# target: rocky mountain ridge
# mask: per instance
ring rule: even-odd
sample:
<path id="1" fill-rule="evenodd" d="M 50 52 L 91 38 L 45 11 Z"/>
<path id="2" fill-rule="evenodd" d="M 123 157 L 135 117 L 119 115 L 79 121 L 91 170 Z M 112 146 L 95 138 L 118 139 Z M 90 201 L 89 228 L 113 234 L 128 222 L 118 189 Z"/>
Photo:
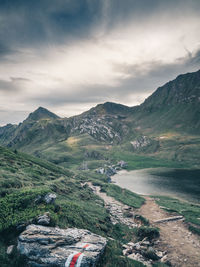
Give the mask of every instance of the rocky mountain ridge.
<path id="1" fill-rule="evenodd" d="M 135 107 L 128 107 L 124 105 L 108 102 L 99 105 L 79 115 L 68 118 L 61 118 L 49 111 L 41 107 L 29 115 L 28 118 L 18 125 L 12 125 L 10 124 L 0 128 L 0 144 L 6 146 L 37 155 L 42 151 L 47 150 L 52 146 L 59 147 L 61 143 L 71 137 L 86 138 L 83 136 L 88 136 L 88 141 L 87 145 L 97 145 L 101 146 L 110 145 L 114 146 L 124 144 L 128 142 L 134 144 L 135 140 L 140 140 L 144 135 L 147 140 L 153 140 L 148 144 L 158 142 L 159 135 L 168 132 L 176 132 L 181 135 L 199 135 L 200 131 L 200 69 L 199 71 L 178 76 L 175 80 L 171 81 L 159 88 L 139 106 Z M 148 153 L 156 151 L 155 148 L 151 151 L 148 148 Z M 162 146 L 154 144 L 157 148 Z M 145 154 L 145 149 L 140 146 Z M 135 149 L 136 152 L 142 150 L 140 149 Z"/>

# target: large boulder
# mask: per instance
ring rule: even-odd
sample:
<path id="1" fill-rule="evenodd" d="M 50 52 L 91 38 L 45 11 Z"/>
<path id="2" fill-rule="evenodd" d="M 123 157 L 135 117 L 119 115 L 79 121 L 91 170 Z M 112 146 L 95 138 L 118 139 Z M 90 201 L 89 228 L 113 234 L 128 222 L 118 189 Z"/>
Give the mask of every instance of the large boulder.
<path id="1" fill-rule="evenodd" d="M 28 266 L 33 267 L 86 267 L 95 266 L 107 243 L 106 239 L 98 235 L 94 234 L 87 230 L 72 228 L 64 229 L 41 226 L 42 225 L 32 225 L 34 224 L 28 226 L 24 232 L 19 236 L 18 241 L 18 250 L 21 255 L 26 256 L 28 262 Z"/>

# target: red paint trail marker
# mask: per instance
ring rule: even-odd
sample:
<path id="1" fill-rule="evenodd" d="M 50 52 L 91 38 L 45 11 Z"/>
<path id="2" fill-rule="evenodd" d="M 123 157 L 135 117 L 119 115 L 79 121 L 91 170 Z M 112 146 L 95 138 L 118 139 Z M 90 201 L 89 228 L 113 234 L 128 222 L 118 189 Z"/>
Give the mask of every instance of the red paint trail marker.
<path id="1" fill-rule="evenodd" d="M 83 253 L 86 248 L 90 246 L 87 244 L 83 247 L 83 251 L 82 252 L 78 252 L 78 253 L 74 255 L 69 266 L 70 267 L 75 267 L 76 264 L 79 258 Z"/>

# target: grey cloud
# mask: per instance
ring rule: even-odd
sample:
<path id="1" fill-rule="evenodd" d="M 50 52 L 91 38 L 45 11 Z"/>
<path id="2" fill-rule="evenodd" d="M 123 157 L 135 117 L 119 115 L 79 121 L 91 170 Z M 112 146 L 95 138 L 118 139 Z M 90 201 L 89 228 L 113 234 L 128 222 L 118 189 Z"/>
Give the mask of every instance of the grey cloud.
<path id="1" fill-rule="evenodd" d="M 73 104 L 74 103 L 90 103 L 103 102 L 110 97 L 111 92 L 111 88 L 107 86 L 99 85 L 94 85 L 96 84 L 88 86 L 82 86 L 82 90 L 76 90 L 75 88 L 71 91 L 70 92 L 57 89 L 55 89 L 56 93 L 57 94 L 47 94 L 41 97 L 36 97 L 29 99 L 30 102 L 39 103 L 37 104 L 44 105 L 58 106 L 60 105 L 69 103 Z"/>
<path id="2" fill-rule="evenodd" d="M 47 94 L 42 97 L 35 98 L 29 99 L 35 104 L 42 105 L 57 106 L 70 103 L 73 104 L 84 103 L 91 104 L 95 103 L 100 103 L 108 101 L 114 101 L 126 103 L 130 100 L 130 96 L 134 95 L 138 96 L 141 94 L 145 94 L 149 95 L 155 91 L 158 87 L 163 85 L 170 80 L 175 79 L 177 75 L 188 72 L 197 71 L 200 67 L 199 63 L 200 55 L 200 50 L 190 56 L 188 55 L 187 57 L 179 59 L 171 64 L 164 64 L 160 61 L 156 61 L 148 62 L 142 66 L 133 64 L 134 65 L 120 64 L 113 64 L 113 68 L 117 71 L 122 72 L 129 75 L 129 78 L 121 80 L 118 85 L 114 87 L 103 85 L 99 85 L 95 84 L 88 86 L 82 86 L 81 91 L 77 88 L 73 88 L 73 90 L 67 91 L 61 90 L 61 88 L 57 88 L 56 93 L 51 95 Z"/>
<path id="3" fill-rule="evenodd" d="M 26 78 L 20 77 L 10 77 L 11 81 L 14 82 L 31 82 L 31 80 Z"/>
<path id="4" fill-rule="evenodd" d="M 156 61 L 146 62 L 146 64 L 138 65 L 132 64 L 134 65 L 118 65 L 114 64 L 114 68 L 119 71 L 123 72 L 126 74 L 130 75 L 130 77 L 124 80 L 122 84 L 117 87 L 117 91 L 123 90 L 128 94 L 135 91 L 137 93 L 152 93 L 157 87 L 161 86 L 165 83 L 174 78 L 178 75 L 182 73 L 196 71 L 200 68 L 200 49 L 198 51 L 192 54 L 192 53 L 185 57 L 177 60 L 170 64 L 164 64 L 160 61 Z"/>
<path id="5" fill-rule="evenodd" d="M 112 29 L 118 24 L 122 24 L 129 20 L 141 20 L 141 19 L 155 16 L 155 18 L 160 14 L 167 12 L 170 14 L 177 11 L 180 15 L 183 10 L 188 10 L 191 12 L 200 12 L 200 2 L 197 0 L 149 0 L 94 0 L 58 0 L 54 1 L 44 0 L 39 1 L 31 0 L 5 0 L 0 2 L 0 14 L 1 18 L 0 39 L 0 54 L 8 52 L 6 47 L 13 46 L 8 49 L 13 49 L 17 47 L 34 46 L 53 44 L 84 38 L 90 38 L 96 26 L 103 25 L 105 31 Z"/>
<path id="6" fill-rule="evenodd" d="M 186 63 L 189 65 L 200 66 L 200 49 L 193 54 L 195 55 L 191 55 L 188 59 Z"/>
<path id="7" fill-rule="evenodd" d="M 12 81 L 0 80 L 0 91 L 4 91 L 8 92 L 15 91 L 17 89 L 15 85 Z"/>
<path id="8" fill-rule="evenodd" d="M 30 80 L 25 78 L 19 77 L 10 77 L 10 80 L 0 80 L 0 92 L 6 92 L 10 93 L 13 92 L 17 92 L 22 91 L 21 85 L 23 84 L 21 83 L 27 82 L 31 82 Z"/>
<path id="9" fill-rule="evenodd" d="M 96 29 L 102 25 L 102 30 L 106 34 L 119 24 L 125 27 L 130 20 L 139 24 L 143 19 L 147 22 L 152 17 L 156 27 L 159 23 L 159 18 L 168 14 L 169 19 L 172 13 L 182 17 L 187 11 L 192 16 L 195 12 L 197 15 L 200 11 L 200 0 L 127 0 L 53 0 L 0 0 L 0 61 L 4 63 L 12 61 L 17 66 L 19 57 L 15 60 L 14 55 L 20 53 L 20 63 L 28 56 L 26 51 L 33 48 L 36 54 L 43 48 L 53 45 L 57 48 L 57 44 L 63 44 L 80 39 L 92 39 L 96 32 Z M 138 95 L 142 93 L 150 94 L 158 87 L 171 79 L 175 78 L 178 74 L 197 70 L 200 65 L 200 50 L 195 53 L 188 51 L 188 56 L 185 58 L 181 58 L 171 64 L 164 64 L 160 61 L 145 62 L 143 66 L 132 64 L 113 64 L 113 68 L 115 72 L 123 73 L 129 75 L 129 77 L 119 81 L 119 85 L 114 87 L 94 84 L 89 86 L 83 86 L 80 92 L 79 88 L 71 89 L 69 93 L 61 88 L 55 88 L 56 93 L 49 95 L 49 91 L 42 97 L 39 96 L 34 98 L 29 97 L 28 94 L 24 97 L 30 106 L 48 105 L 49 108 L 71 103 L 74 104 L 85 103 L 94 104 L 107 101 L 127 102 L 132 94 Z M 0 92 L 6 93 L 17 92 L 23 93 L 22 85 L 31 81 L 17 75 L 24 75 L 25 74 L 12 74 L 9 80 L 0 79 Z M 7 122 L 9 116 L 13 118 L 13 114 L 7 112 Z M 5 114 L 0 111 L 0 115 Z M 18 117 L 22 116 L 21 112 Z"/>
<path id="10" fill-rule="evenodd" d="M 0 30 L 0 41 L 6 48 L 9 43 L 14 45 L 12 47 L 18 46 L 22 47 L 27 46 L 37 46 L 42 44 L 46 45 L 49 43 L 58 43 L 67 39 L 80 38 L 82 37 L 87 38 L 88 34 L 95 23 L 95 21 L 98 16 L 99 5 L 100 1 L 95 0 L 91 1 L 84 0 L 78 1 L 67 0 L 49 1 L 45 0 L 39 1 L 29 0 L 31 1 L 21 0 L 16 0 L 14 1 L 6 0 L 0 2 L 1 29 Z"/>

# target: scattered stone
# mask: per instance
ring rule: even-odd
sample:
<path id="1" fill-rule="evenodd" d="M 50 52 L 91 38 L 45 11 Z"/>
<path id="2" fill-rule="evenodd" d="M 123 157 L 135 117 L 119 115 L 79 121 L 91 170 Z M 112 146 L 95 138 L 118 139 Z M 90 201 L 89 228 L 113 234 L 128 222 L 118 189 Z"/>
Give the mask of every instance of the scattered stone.
<path id="1" fill-rule="evenodd" d="M 104 174 L 105 173 L 105 169 L 101 167 L 102 168 L 100 168 L 95 171 L 100 174 Z"/>
<path id="2" fill-rule="evenodd" d="M 164 254 L 164 253 L 160 251 L 156 251 L 157 256 L 160 258 L 162 258 Z"/>
<path id="3" fill-rule="evenodd" d="M 127 256 L 133 252 L 131 248 L 130 248 L 123 250 L 123 255 Z"/>
<path id="4" fill-rule="evenodd" d="M 122 160 L 118 162 L 117 165 L 118 166 L 121 168 L 126 168 L 128 166 L 127 162 L 126 162 Z"/>
<path id="5" fill-rule="evenodd" d="M 134 249 L 139 250 L 141 249 L 141 245 L 138 243 L 136 243 L 133 245 Z"/>
<path id="6" fill-rule="evenodd" d="M 151 259 L 155 261 L 159 260 L 160 259 L 158 255 L 156 253 L 153 247 L 148 247 L 148 248 L 145 253 L 144 251 L 143 254 L 146 258 Z"/>
<path id="7" fill-rule="evenodd" d="M 37 224 L 41 225 L 46 226 L 50 225 L 51 217 L 50 219 L 49 212 L 47 212 L 43 215 L 40 215 L 37 219 Z"/>
<path id="8" fill-rule="evenodd" d="M 136 243 L 130 242 L 126 245 L 131 246 L 133 247 L 135 244 Z"/>
<path id="9" fill-rule="evenodd" d="M 11 255 L 12 254 L 14 249 L 14 245 L 10 245 L 9 247 L 8 245 L 7 252 L 6 250 L 7 255 Z"/>
<path id="10" fill-rule="evenodd" d="M 106 239 L 98 235 L 94 234 L 87 230 L 72 228 L 64 229 L 48 227 L 37 225 L 29 225 L 23 233 L 19 236 L 18 240 L 18 244 L 17 248 L 20 254 L 26 257 L 30 267 L 34 267 L 36 266 L 41 267 L 45 266 L 46 267 L 50 266 L 59 267 L 69 267 L 72 261 L 77 257 L 77 266 L 84 267 L 95 266 L 107 243 Z"/>
<path id="11" fill-rule="evenodd" d="M 150 242 L 149 241 L 143 241 L 142 245 L 143 244 L 144 245 L 148 245 L 146 246 L 150 245 Z"/>
<path id="12" fill-rule="evenodd" d="M 56 198 L 57 198 L 56 194 L 52 193 L 47 193 L 49 194 L 45 195 L 44 200 L 46 203 L 46 204 L 50 204 L 54 203 Z"/>
<path id="13" fill-rule="evenodd" d="M 81 187 L 83 188 L 87 187 L 87 182 L 83 182 L 85 183 L 81 183 Z"/>
<path id="14" fill-rule="evenodd" d="M 149 267 L 153 266 L 152 265 L 150 260 L 145 260 L 145 259 L 141 254 L 137 253 L 133 253 L 129 255 L 128 254 L 128 258 L 133 259 L 137 261 L 138 261 L 142 262 L 145 266 Z"/>
<path id="15" fill-rule="evenodd" d="M 105 175 L 108 177 L 112 176 L 117 173 L 116 169 L 114 167 L 110 166 L 109 165 L 105 171 Z"/>
<path id="16" fill-rule="evenodd" d="M 165 263 L 167 260 L 167 255 L 166 255 L 162 257 L 160 261 L 163 263 Z"/>

